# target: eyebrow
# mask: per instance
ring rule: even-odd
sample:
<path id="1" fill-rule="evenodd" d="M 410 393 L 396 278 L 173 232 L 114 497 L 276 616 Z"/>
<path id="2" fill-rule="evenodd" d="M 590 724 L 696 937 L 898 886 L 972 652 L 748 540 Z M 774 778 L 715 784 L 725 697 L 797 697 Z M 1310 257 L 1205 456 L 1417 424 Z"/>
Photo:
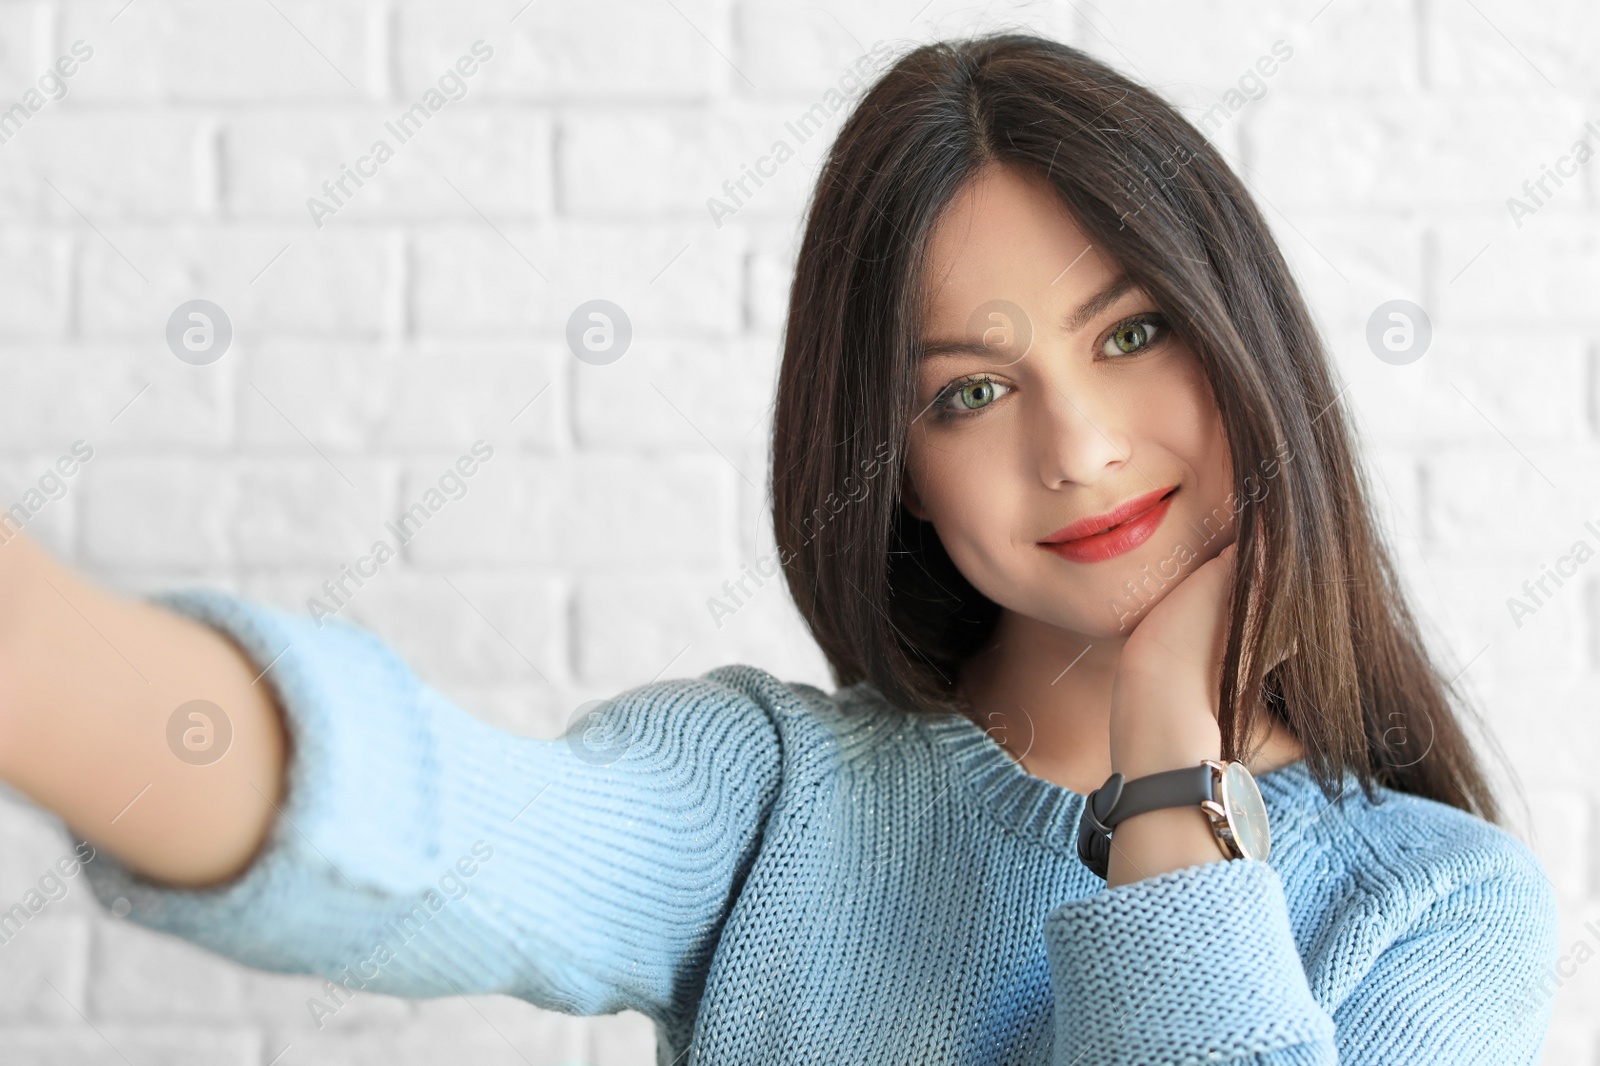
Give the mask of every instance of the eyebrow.
<path id="1" fill-rule="evenodd" d="M 1086 301 L 1068 316 L 1063 323 L 1063 328 L 1069 334 L 1078 332 L 1090 321 L 1112 306 L 1136 286 L 1135 280 L 1125 273 L 1119 275 L 1101 291 Z M 919 345 L 919 357 L 924 359 L 973 354 L 990 354 L 992 350 L 982 344 L 964 340 L 957 341 L 948 340 L 926 342 Z"/>

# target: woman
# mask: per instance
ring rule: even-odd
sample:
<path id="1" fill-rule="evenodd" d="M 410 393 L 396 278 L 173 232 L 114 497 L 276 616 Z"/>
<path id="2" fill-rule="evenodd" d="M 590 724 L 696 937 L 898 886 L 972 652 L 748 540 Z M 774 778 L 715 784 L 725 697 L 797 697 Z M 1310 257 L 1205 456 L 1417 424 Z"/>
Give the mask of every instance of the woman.
<path id="1" fill-rule="evenodd" d="M 1324 351 L 1263 220 L 1216 152 L 1170 106 L 1077 50 L 1030 36 L 1004 35 L 921 47 L 905 56 L 864 96 L 834 145 L 815 192 L 796 269 L 773 432 L 772 511 L 786 582 L 842 687 L 832 695 L 740 665 L 630 689 L 559 741 L 521 739 L 478 722 L 423 685 L 378 639 L 344 622 L 313 623 L 216 590 L 127 601 L 87 584 L 20 538 L 0 554 L 0 773 L 103 850 L 86 867 L 99 898 L 133 918 L 257 966 L 327 977 L 308 1009 L 322 1027 L 363 990 L 415 996 L 500 992 L 572 1014 L 640 1010 L 657 1023 L 661 1063 L 1534 1062 L 1547 1028 L 1556 925 L 1552 889 L 1531 852 L 1496 825 L 1499 810 L 1381 546 Z M 231 733 L 225 758 L 187 757 L 221 726 Z"/>

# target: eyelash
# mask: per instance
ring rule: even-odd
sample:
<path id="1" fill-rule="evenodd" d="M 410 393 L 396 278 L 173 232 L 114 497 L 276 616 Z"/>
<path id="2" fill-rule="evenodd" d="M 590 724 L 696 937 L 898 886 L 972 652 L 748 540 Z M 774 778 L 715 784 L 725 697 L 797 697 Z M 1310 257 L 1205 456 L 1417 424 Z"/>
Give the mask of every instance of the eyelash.
<path id="1" fill-rule="evenodd" d="M 1119 321 L 1102 336 L 1097 347 L 1097 353 L 1121 330 L 1137 325 L 1155 326 L 1156 339 L 1148 342 L 1135 352 L 1109 357 L 1112 362 L 1133 359 L 1163 345 L 1168 338 L 1170 329 L 1164 316 L 1158 312 L 1143 312 Z M 987 382 L 1004 385 L 986 372 L 964 377 L 951 382 L 937 394 L 929 406 L 937 420 L 944 421 L 969 417 L 979 413 L 994 402 L 963 411 L 952 409 L 950 405 L 953 398 L 959 391 L 969 385 Z"/>

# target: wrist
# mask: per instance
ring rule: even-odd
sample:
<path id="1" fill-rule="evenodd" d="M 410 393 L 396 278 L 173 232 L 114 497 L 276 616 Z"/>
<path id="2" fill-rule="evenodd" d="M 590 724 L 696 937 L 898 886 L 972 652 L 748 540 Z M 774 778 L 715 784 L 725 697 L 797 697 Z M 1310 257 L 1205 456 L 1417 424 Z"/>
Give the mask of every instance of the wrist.
<path id="1" fill-rule="evenodd" d="M 1220 728 L 1215 718 L 1203 710 L 1196 713 L 1194 699 L 1167 702 L 1168 709 L 1160 709 L 1153 703 L 1135 711 L 1114 712 L 1110 731 L 1111 763 L 1113 771 L 1120 772 L 1128 779 L 1168 770 L 1193 766 L 1205 759 L 1219 759 L 1221 754 Z"/>
<path id="2" fill-rule="evenodd" d="M 1158 809 L 1130 816 L 1121 821 L 1112 836 L 1112 844 L 1108 858 L 1106 883 L 1108 888 L 1188 867 L 1227 860 L 1227 856 L 1202 810 L 1197 806 Z"/>
<path id="3" fill-rule="evenodd" d="M 1177 667 L 1156 671 L 1123 663 L 1117 670 L 1111 690 L 1111 710 L 1113 717 L 1120 715 L 1131 718 L 1170 713 L 1196 713 L 1216 719 L 1220 693 L 1213 684 L 1209 684 L 1199 670 Z"/>
<path id="4" fill-rule="evenodd" d="M 1216 750 L 1185 748 L 1175 748 L 1161 752 L 1144 752 L 1118 760 L 1114 758 L 1112 763 L 1113 771 L 1122 773 L 1126 782 L 1166 771 L 1194 767 L 1206 759 L 1219 759 Z"/>

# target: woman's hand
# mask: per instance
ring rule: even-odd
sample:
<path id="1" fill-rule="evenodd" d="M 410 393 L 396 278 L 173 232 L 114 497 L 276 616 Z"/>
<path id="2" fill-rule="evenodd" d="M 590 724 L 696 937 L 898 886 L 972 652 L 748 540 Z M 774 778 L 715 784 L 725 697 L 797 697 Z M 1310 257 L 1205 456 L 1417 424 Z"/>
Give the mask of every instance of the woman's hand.
<path id="1" fill-rule="evenodd" d="M 142 599 L 118 595 L 58 561 L 23 532 L 0 544 L 0 778 L 139 873 L 168 884 L 202 888 L 228 880 L 245 867 L 268 835 L 286 787 L 287 736 L 272 684 L 240 648 L 220 631 Z M 228 744 L 210 762 L 187 759 L 172 738 L 172 720 L 193 700 L 203 700 L 231 724 Z"/>
<path id="2" fill-rule="evenodd" d="M 1113 689 L 1111 716 L 1112 767 L 1130 778 L 1221 756 L 1219 714 L 1222 662 L 1225 649 L 1228 601 L 1236 568 L 1237 546 L 1231 542 L 1214 558 L 1201 565 L 1169 591 L 1139 623 L 1125 643 Z"/>
<path id="3" fill-rule="evenodd" d="M 1150 610 L 1125 643 L 1113 688 L 1110 731 L 1112 769 L 1131 779 L 1166 770 L 1196 765 L 1203 759 L 1220 759 L 1221 747 L 1218 717 L 1228 604 L 1236 569 L 1237 547 L 1231 543 L 1215 557 L 1195 569 Z M 1161 873 L 1226 858 L 1199 806 L 1162 809 L 1127 818 L 1114 830 L 1107 879 L 1108 888 Z"/>

